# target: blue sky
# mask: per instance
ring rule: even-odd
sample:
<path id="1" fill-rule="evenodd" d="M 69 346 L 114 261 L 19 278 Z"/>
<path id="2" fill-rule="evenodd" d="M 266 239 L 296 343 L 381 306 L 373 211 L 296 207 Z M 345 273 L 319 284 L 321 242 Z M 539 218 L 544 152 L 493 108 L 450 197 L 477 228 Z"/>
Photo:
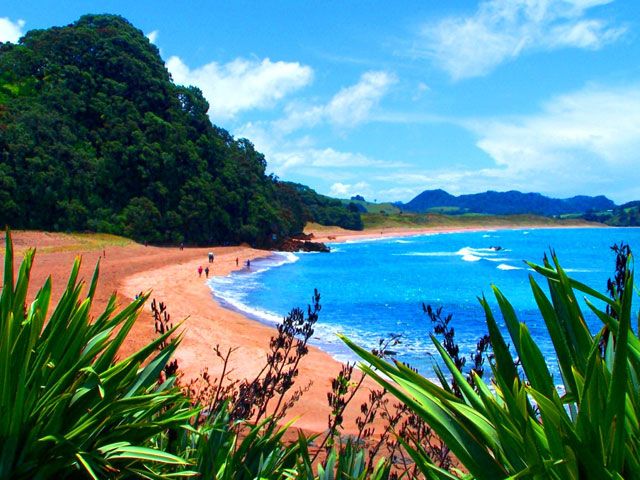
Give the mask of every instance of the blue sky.
<path id="1" fill-rule="evenodd" d="M 407 201 L 424 189 L 441 188 L 455 194 L 494 190 L 538 191 L 558 198 L 581 194 L 605 194 L 618 203 L 640 198 L 640 2 L 634 0 L 501 0 L 437 2 L 405 0 L 400 2 L 344 1 L 125 1 L 36 1 L 6 2 L 0 8 L 0 40 L 14 42 L 27 30 L 71 23 L 85 13 L 117 13 L 128 19 L 157 45 L 175 82 L 199 86 L 209 101 L 211 120 L 236 136 L 249 138 L 267 157 L 268 169 L 283 179 L 304 183 L 322 193 L 340 197 L 362 194 L 369 200 Z"/>

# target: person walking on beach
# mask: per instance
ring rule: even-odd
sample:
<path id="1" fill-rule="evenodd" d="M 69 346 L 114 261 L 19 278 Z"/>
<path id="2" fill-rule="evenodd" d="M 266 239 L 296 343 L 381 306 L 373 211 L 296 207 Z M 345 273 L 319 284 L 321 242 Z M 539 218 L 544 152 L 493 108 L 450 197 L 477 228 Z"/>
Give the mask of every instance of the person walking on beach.
<path id="1" fill-rule="evenodd" d="M 235 262 L 236 262 L 236 266 L 237 268 L 239 264 L 239 260 L 237 256 Z"/>
<path id="2" fill-rule="evenodd" d="M 207 267 L 206 266 L 204 270 L 205 272 L 206 278 L 208 278 L 210 270 L 208 266 Z"/>
<path id="3" fill-rule="evenodd" d="M 247 269 L 250 269 L 251 263 L 250 259 L 249 258 L 246 262 Z"/>
<path id="4" fill-rule="evenodd" d="M 201 276 L 203 271 L 203 267 L 200 265 L 198 268 L 198 272 L 200 278 Z"/>
<path id="5" fill-rule="evenodd" d="M 180 249 L 182 252 L 184 248 L 184 244 L 182 241 L 180 244 Z"/>
<path id="6" fill-rule="evenodd" d="M 213 252 L 209 252 L 208 255 L 208 259 L 209 263 L 213 263 L 214 259 L 214 254 Z"/>

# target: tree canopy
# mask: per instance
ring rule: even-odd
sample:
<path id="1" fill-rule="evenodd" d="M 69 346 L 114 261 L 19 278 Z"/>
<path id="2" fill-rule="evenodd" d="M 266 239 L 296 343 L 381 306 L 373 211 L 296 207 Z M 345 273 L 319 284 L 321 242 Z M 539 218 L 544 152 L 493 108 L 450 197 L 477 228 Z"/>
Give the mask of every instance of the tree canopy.
<path id="1" fill-rule="evenodd" d="M 308 219 L 331 223 L 344 217 L 353 228 L 361 228 L 346 208 L 325 215 L 305 206 L 301 191 L 265 173 L 267 161 L 248 139 L 236 139 L 226 130 L 211 124 L 207 112 L 210 106 L 198 88 L 174 85 L 156 46 L 124 18 L 112 15 L 85 15 L 69 26 L 30 31 L 16 44 L 0 43 L 0 222 L 18 228 L 57 230 L 86 230 L 123 234 L 142 241 L 161 243 L 208 243 L 245 242 L 268 246 L 287 236 L 300 233 Z"/>

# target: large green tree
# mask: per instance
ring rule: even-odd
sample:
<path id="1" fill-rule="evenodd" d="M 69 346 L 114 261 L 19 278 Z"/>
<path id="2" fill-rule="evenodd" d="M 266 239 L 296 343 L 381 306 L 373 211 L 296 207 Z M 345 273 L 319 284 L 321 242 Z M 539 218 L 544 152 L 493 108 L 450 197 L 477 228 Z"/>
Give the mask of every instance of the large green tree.
<path id="1" fill-rule="evenodd" d="M 243 241 L 268 246 L 279 239 L 301 232 L 305 221 L 316 218 L 300 207 L 302 191 L 283 187 L 278 180 L 265 174 L 266 159 L 247 139 L 236 139 L 223 129 L 212 125 L 207 115 L 209 105 L 198 88 L 174 85 L 156 47 L 123 17 L 108 15 L 87 15 L 68 26 L 28 32 L 17 44 L 0 43 L 0 222 L 16 227 L 56 230 L 91 230 L 125 234 L 142 241 L 161 242 L 218 243 Z M 340 218 L 351 213 L 344 209 L 321 218 Z"/>

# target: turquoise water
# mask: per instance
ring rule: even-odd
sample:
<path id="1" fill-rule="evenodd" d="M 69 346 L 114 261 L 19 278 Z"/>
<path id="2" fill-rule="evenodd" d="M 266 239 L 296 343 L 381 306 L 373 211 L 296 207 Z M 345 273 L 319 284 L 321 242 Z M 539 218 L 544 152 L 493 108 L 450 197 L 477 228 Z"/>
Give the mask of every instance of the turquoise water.
<path id="1" fill-rule="evenodd" d="M 334 244 L 330 254 L 308 253 L 276 253 L 272 257 L 252 263 L 251 270 L 211 279 L 209 283 L 216 297 L 226 305 L 239 310 L 258 320 L 269 323 L 278 322 L 293 306 L 306 307 L 315 287 L 320 291 L 322 308 L 313 343 L 341 360 L 354 359 L 335 334 L 341 331 L 367 348 L 375 348 L 380 338 L 396 333 L 403 336 L 398 359 L 409 363 L 427 375 L 431 375 L 434 349 L 429 339 L 430 321 L 422 311 L 422 303 L 443 307 L 444 312 L 453 314 L 453 324 L 462 353 L 469 353 L 485 329 L 484 315 L 476 297 L 486 294 L 496 313 L 499 313 L 491 291 L 491 284 L 497 285 L 514 306 L 521 320 L 527 323 L 543 352 L 553 362 L 553 350 L 531 294 L 528 277 L 532 272 L 523 260 L 541 263 L 543 254 L 553 247 L 563 266 L 571 276 L 604 292 L 607 279 L 613 275 L 615 257 L 609 246 L 622 241 L 629 243 L 635 253 L 640 251 L 640 228 L 600 228 L 595 229 L 544 229 L 487 231 L 429 235 Z M 599 327 L 597 319 L 586 315 L 594 330 Z M 499 252 L 490 247 L 501 246 Z"/>

